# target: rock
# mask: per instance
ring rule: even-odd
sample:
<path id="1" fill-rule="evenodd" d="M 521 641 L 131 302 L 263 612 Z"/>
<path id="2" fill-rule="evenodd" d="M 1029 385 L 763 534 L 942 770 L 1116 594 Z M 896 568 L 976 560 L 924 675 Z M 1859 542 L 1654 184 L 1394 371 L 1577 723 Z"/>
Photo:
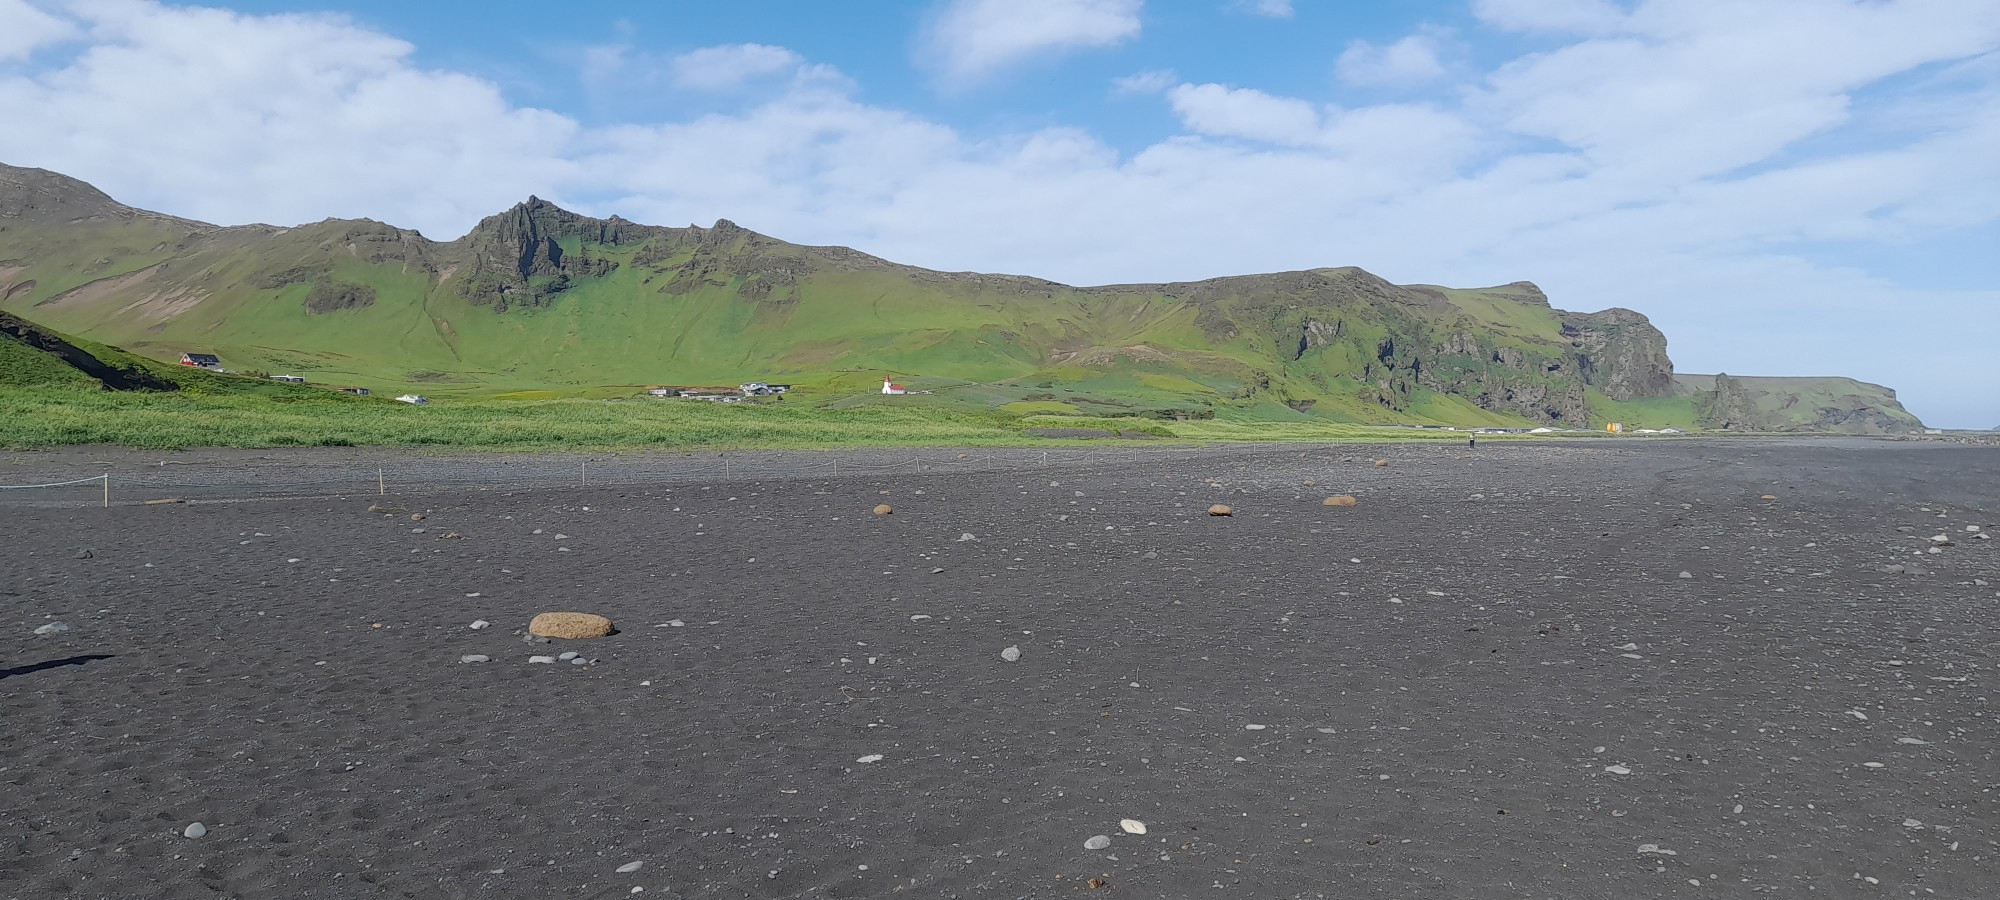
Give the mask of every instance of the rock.
<path id="1" fill-rule="evenodd" d="M 558 655 L 557 658 L 560 661 L 570 661 L 577 658 L 581 655 L 575 651 L 567 651 Z"/>
<path id="2" fill-rule="evenodd" d="M 1631 770 L 1627 767 L 1622 765 L 1612 765 L 1604 768 L 1604 771 L 1616 775 L 1627 775 L 1631 774 Z"/>
<path id="3" fill-rule="evenodd" d="M 570 658 L 569 663 L 574 666 L 580 666 L 589 664 L 591 660 L 579 656 L 579 657 Z"/>
<path id="4" fill-rule="evenodd" d="M 93 551 L 88 549 L 83 549 L 76 552 L 73 558 L 81 560 L 86 559 L 90 559 L 94 557 Z M 1976 531 L 1978 526 L 1968 526 L 1968 531 Z"/>
<path id="5" fill-rule="evenodd" d="M 1120 827 L 1125 833 L 1139 835 L 1143 835 L 1147 833 L 1147 828 L 1145 824 L 1138 820 L 1126 818 L 1120 821 Z"/>
<path id="6" fill-rule="evenodd" d="M 868 764 L 881 761 L 884 757 L 882 754 L 869 754 L 856 759 L 855 762 L 861 764 Z"/>
<path id="7" fill-rule="evenodd" d="M 1208 508 L 1208 515 L 1212 516 L 1223 517 L 1233 516 L 1233 512 L 1232 508 L 1226 505 L 1216 504 Z"/>
<path id="8" fill-rule="evenodd" d="M 635 872 L 641 869 L 644 865 L 643 861 L 633 861 L 620 866 L 615 871 L 620 874 L 625 874 Z"/>
<path id="9" fill-rule="evenodd" d="M 1694 576 L 1689 571 L 1682 571 L 1676 576 L 1680 579 L 1692 579 Z"/>
<path id="10" fill-rule="evenodd" d="M 480 620 L 476 620 L 468 626 L 470 629 L 477 630 L 485 629 L 490 627 L 492 623 L 484 619 Z"/>
<path id="11" fill-rule="evenodd" d="M 1374 461 L 1374 465 L 1378 467 L 1386 467 L 1390 464 L 1386 459 L 1378 459 Z"/>
<path id="12" fill-rule="evenodd" d="M 959 542 L 974 542 L 979 540 L 976 536 L 970 533 L 962 533 L 956 540 Z"/>
<path id="13" fill-rule="evenodd" d="M 492 657 L 482 654 L 467 654 L 460 657 L 459 663 L 482 663 L 489 662 Z"/>
<path id="14" fill-rule="evenodd" d="M 203 837 L 209 832 L 204 824 L 198 821 L 189 824 L 184 828 L 182 833 L 185 838 L 194 839 L 198 839 Z"/>
<path id="15" fill-rule="evenodd" d="M 39 635 L 48 635 L 70 631 L 70 626 L 64 623 L 58 621 L 45 624 L 34 629 L 34 634 Z"/>
<path id="16" fill-rule="evenodd" d="M 878 504 L 873 510 L 873 514 L 879 516 L 885 516 L 893 513 L 893 508 L 888 504 Z"/>
<path id="17" fill-rule="evenodd" d="M 1266 730 L 1268 726 L 1261 724 L 1256 724 L 1247 724 L 1244 726 L 1245 730 L 1256 731 Z"/>
<path id="18" fill-rule="evenodd" d="M 1093 851 L 1107 849 L 1111 843 L 1111 839 L 1105 835 L 1098 835 L 1087 839 L 1084 845 L 1084 849 Z"/>
<path id="19" fill-rule="evenodd" d="M 408 517 L 413 521 L 422 521 L 427 518 L 425 514 L 421 513 L 413 513 Z"/>
<path id="20" fill-rule="evenodd" d="M 1778 499 L 1775 495 L 1765 494 L 1766 495 L 1761 495 L 1760 499 L 1766 501 L 1774 501 Z"/>
<path id="21" fill-rule="evenodd" d="M 1903 574 L 1906 570 L 1905 566 L 1898 564 L 1889 564 L 1880 567 L 1879 571 L 1888 574 Z"/>
<path id="22" fill-rule="evenodd" d="M 528 662 L 531 664 L 553 664 L 557 661 L 554 656 L 536 655 L 529 657 Z"/>
<path id="23" fill-rule="evenodd" d="M 601 637 L 611 634 L 614 630 L 612 621 L 605 617 L 593 614 L 573 612 L 547 612 L 535 616 L 529 627 L 530 633 L 535 636 L 570 639 L 583 639 Z"/>
<path id="24" fill-rule="evenodd" d="M 1357 500 L 1353 496 L 1347 495 L 1336 495 L 1327 497 L 1323 501 L 1323 506 L 1332 507 L 1352 507 L 1357 504 Z"/>
<path id="25" fill-rule="evenodd" d="M 1010 646 L 1001 650 L 1000 655 L 1003 660 L 1009 662 L 1017 662 L 1021 657 L 1022 653 L 1018 646 Z"/>

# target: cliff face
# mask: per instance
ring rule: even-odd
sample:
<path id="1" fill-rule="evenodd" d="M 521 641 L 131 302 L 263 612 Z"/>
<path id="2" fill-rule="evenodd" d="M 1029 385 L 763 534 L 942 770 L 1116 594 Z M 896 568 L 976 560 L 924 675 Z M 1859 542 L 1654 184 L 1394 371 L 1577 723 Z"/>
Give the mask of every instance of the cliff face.
<path id="1" fill-rule="evenodd" d="M 1684 375 L 1676 379 L 1677 390 L 1694 397 L 1698 424 L 1706 428 L 1735 431 L 1788 432 L 1821 432 L 1874 435 L 1909 433 L 1924 428 L 1922 421 L 1902 407 L 1893 389 L 1845 378 L 1731 376 Z"/>
<path id="2" fill-rule="evenodd" d="M 1673 366 L 1667 355 L 1665 336 L 1644 316 L 1628 309 L 1614 308 L 1595 313 L 1562 313 L 1563 335 L 1571 340 L 1577 361 L 1586 382 L 1601 389 L 1608 397 L 1620 401 L 1670 395 L 1673 391 Z"/>

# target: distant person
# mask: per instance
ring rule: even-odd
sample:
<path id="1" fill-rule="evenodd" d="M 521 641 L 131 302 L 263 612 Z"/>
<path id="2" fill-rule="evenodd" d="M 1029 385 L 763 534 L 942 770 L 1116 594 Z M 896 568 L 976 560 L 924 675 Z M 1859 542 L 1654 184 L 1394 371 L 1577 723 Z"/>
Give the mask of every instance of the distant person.
<path id="1" fill-rule="evenodd" d="M 1472 449 L 1476 449 L 1476 436 L 1470 436 L 1468 440 L 1468 446 Z"/>

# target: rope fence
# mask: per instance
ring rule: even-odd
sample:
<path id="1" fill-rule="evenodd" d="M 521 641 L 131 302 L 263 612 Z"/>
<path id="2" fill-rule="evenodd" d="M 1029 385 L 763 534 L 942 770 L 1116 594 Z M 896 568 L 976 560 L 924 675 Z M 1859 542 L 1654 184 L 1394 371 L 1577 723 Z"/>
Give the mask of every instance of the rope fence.
<path id="1" fill-rule="evenodd" d="M 709 460 L 651 457 L 643 455 L 510 459 L 506 457 L 399 458 L 394 460 L 316 464 L 309 460 L 277 462 L 250 460 L 190 463 L 176 471 L 156 474 L 143 469 L 68 479 L 51 474 L 45 481 L 0 485 L 0 492 L 52 491 L 97 484 L 101 506 L 110 507 L 114 481 L 122 498 L 135 503 L 189 490 L 209 496 L 281 496 L 312 492 L 388 494 L 392 488 L 401 491 L 474 486 L 491 488 L 564 485 L 615 486 L 710 480 L 751 481 L 808 477 L 870 476 L 898 472 L 933 475 L 1135 464 L 1204 453 L 1206 448 L 1092 450 L 1077 451 L 1050 450 L 996 451 L 975 455 L 945 451 L 877 461 L 855 457 L 851 451 L 808 462 L 796 454 L 741 452 Z"/>

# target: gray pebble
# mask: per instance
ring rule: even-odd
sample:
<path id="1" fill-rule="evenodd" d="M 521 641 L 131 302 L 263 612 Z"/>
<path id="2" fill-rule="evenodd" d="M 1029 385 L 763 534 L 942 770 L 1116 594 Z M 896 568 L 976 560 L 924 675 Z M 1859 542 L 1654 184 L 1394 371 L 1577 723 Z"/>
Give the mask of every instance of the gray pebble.
<path id="1" fill-rule="evenodd" d="M 567 651 L 558 655 L 558 660 L 568 661 L 573 660 L 579 657 L 580 653 L 573 651 Z"/>
<path id="2" fill-rule="evenodd" d="M 643 861 L 633 861 L 620 866 L 615 871 L 621 874 L 635 872 L 642 868 L 644 864 Z"/>
<path id="3" fill-rule="evenodd" d="M 529 657 L 528 662 L 532 664 L 552 664 L 556 662 L 555 658 L 551 656 L 539 655 Z"/>
<path id="4" fill-rule="evenodd" d="M 490 656 L 481 654 L 469 654 L 461 656 L 459 661 L 462 663 L 482 663 L 490 661 Z"/>
<path id="5" fill-rule="evenodd" d="M 1021 657 L 1021 650 L 1016 646 L 1010 646 L 1001 650 L 1000 655 L 1003 660 L 1011 663 L 1018 661 Z"/>
<path id="6" fill-rule="evenodd" d="M 200 822 L 193 822 L 185 827 L 182 833 L 184 837 L 192 839 L 198 839 L 203 837 L 207 834 L 208 830 L 204 824 Z"/>
<path id="7" fill-rule="evenodd" d="M 581 657 L 575 657 L 568 660 L 572 665 L 579 666 L 585 665 L 589 663 L 589 660 Z"/>
<path id="8" fill-rule="evenodd" d="M 59 633 L 69 631 L 71 627 L 66 624 L 61 622 L 52 622 L 38 627 L 33 631 L 37 635 L 46 635 Z"/>
<path id="9" fill-rule="evenodd" d="M 1083 847 L 1087 850 L 1102 850 L 1107 848 L 1111 845 L 1111 840 L 1108 836 L 1102 835 L 1097 835 L 1086 840 Z"/>

